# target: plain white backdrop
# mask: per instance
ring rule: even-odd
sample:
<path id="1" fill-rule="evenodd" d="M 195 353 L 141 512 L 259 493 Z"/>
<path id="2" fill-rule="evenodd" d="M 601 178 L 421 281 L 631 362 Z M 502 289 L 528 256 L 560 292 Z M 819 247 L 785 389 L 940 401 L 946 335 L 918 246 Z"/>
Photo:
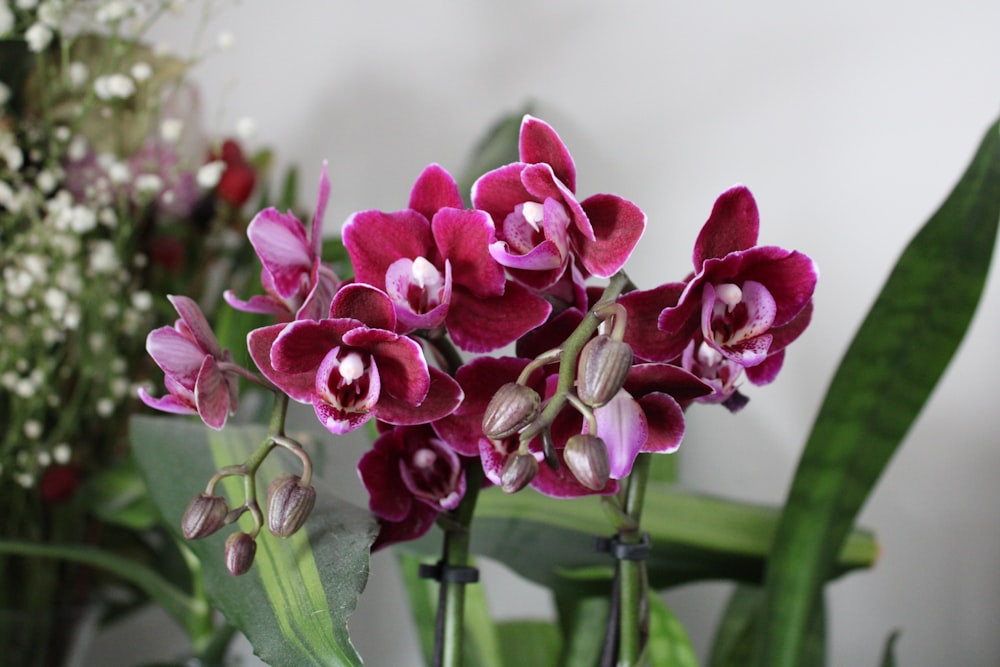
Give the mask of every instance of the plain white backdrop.
<path id="1" fill-rule="evenodd" d="M 333 2 L 320 0 L 273 2 L 214 3 L 198 47 L 210 52 L 218 32 L 231 31 L 236 44 L 193 70 L 202 88 L 204 126 L 215 135 L 233 132 L 239 117 L 251 116 L 258 127 L 252 145 L 274 147 L 281 164 L 301 167 L 300 201 L 310 208 L 321 162 L 327 159 L 333 184 L 326 229 L 332 235 L 354 210 L 404 208 L 412 182 L 427 163 L 437 162 L 458 174 L 476 140 L 497 117 L 531 102 L 535 114 L 555 125 L 576 160 L 580 195 L 611 191 L 637 202 L 648 214 L 649 228 L 627 268 L 643 288 L 683 277 L 689 270 L 692 244 L 717 195 L 736 181 L 751 187 L 761 211 L 761 242 L 804 250 L 821 269 L 813 325 L 789 351 L 784 371 L 770 387 L 748 389 L 751 403 L 738 417 L 709 407 L 691 409 L 681 457 L 682 482 L 693 489 L 780 504 L 824 390 L 844 350 L 904 245 L 950 191 L 1000 107 L 1000 3 L 993 1 L 795 3 L 532 1 Z M 876 569 L 846 577 L 830 587 L 830 666 L 875 666 L 888 633 L 901 629 L 897 658 L 904 667 L 994 667 L 1000 660 L 1000 463 L 995 392 L 1000 315 L 1000 284 L 992 272 L 972 332 L 861 515 L 861 523 L 877 532 L 883 552 Z M 352 629 L 370 665 L 417 665 L 415 644 L 391 557 L 379 555 Z M 91 663 L 95 667 L 133 665 L 154 649 L 170 654 L 170 629 L 153 613 L 102 635 Z M 686 588 L 667 596 L 703 654 L 727 588 L 714 583 Z M 500 616 L 536 616 L 548 608 L 544 592 L 512 583 L 498 567 L 486 567 L 487 593 Z M 329 491 L 365 502 L 352 468 L 364 441 L 330 441 L 335 458 Z M 202 3 L 193 3 L 186 16 L 161 23 L 152 36 L 190 54 Z"/>

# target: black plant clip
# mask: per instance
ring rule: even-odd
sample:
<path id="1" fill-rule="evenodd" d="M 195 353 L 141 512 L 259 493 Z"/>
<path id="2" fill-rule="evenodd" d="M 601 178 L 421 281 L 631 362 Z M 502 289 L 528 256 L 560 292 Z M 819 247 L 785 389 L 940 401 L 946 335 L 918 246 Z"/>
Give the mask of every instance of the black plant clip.
<path id="1" fill-rule="evenodd" d="M 418 572 L 418 577 L 426 579 L 430 579 L 441 582 L 461 584 L 476 583 L 479 581 L 479 573 L 478 569 L 474 567 L 458 566 L 450 566 L 439 560 L 438 562 L 432 565 L 428 564 L 420 564 Z"/>
<path id="2" fill-rule="evenodd" d="M 617 560 L 642 561 L 647 559 L 651 546 L 649 534 L 645 531 L 641 536 L 640 541 L 636 543 L 623 543 L 617 534 L 611 537 L 594 537 L 594 550 L 599 553 L 607 553 Z"/>

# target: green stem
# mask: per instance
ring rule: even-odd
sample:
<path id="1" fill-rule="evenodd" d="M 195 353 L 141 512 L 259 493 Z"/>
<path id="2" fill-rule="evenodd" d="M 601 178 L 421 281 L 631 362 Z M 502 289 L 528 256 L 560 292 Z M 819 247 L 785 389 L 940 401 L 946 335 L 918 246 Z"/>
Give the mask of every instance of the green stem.
<path id="1" fill-rule="evenodd" d="M 620 575 L 619 622 L 620 632 L 619 667 L 632 667 L 638 664 L 643 647 L 644 610 L 648 608 L 645 564 L 645 560 L 619 560 L 618 565 Z M 624 511 L 633 522 L 631 526 L 619 528 L 619 540 L 626 544 L 637 544 L 641 540 L 640 521 L 649 474 L 652 454 L 640 452 L 630 473 L 625 499 Z"/>

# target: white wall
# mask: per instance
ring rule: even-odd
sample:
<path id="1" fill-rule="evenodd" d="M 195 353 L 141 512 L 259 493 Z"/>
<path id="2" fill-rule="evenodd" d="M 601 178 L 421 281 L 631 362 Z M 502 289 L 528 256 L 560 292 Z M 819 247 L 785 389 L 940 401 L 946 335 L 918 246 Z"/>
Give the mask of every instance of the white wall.
<path id="1" fill-rule="evenodd" d="M 243 114 L 257 119 L 259 143 L 275 146 L 283 164 L 297 163 L 303 170 L 301 200 L 310 203 L 321 160 L 328 159 L 334 188 L 327 218 L 330 231 L 356 209 L 404 207 L 413 179 L 429 161 L 459 172 L 471 145 L 497 116 L 533 100 L 536 114 L 555 125 L 577 160 L 580 193 L 613 192 L 634 200 L 649 214 L 650 228 L 627 268 L 641 287 L 681 278 L 689 269 L 691 245 L 718 192 L 739 181 L 754 191 L 762 213 L 762 241 L 799 249 L 813 256 L 821 270 L 813 325 L 789 351 L 785 369 L 773 386 L 750 390 L 752 403 L 738 418 L 710 408 L 691 410 L 682 468 L 684 482 L 696 488 L 757 500 L 781 503 L 810 423 L 840 356 L 906 241 L 948 193 L 1000 106 L 1000 3 L 988 1 L 795 3 L 528 1 L 482 2 L 259 2 L 216 3 L 205 44 L 220 30 L 232 30 L 237 46 L 198 67 L 210 130 L 228 133 Z M 884 553 L 876 570 L 849 577 L 832 587 L 832 666 L 875 665 L 886 635 L 900 627 L 899 664 L 911 667 L 995 665 L 1000 652 L 1000 531 L 997 526 L 1000 464 L 994 409 L 995 342 L 1000 335 L 998 277 L 993 272 L 971 335 L 860 518 L 880 536 Z M 399 633 L 382 619 L 395 608 L 395 588 L 373 581 L 356 625 L 361 646 L 384 650 Z M 701 646 L 706 642 L 723 590 L 717 585 L 687 589 L 669 598 Z M 186 51 L 195 17 L 161 25 L 156 33 Z M 380 559 L 375 574 L 395 581 L 390 562 Z M 373 653 L 368 664 L 406 664 L 399 659 Z M 518 606 L 518 599 L 495 601 L 505 613 Z"/>

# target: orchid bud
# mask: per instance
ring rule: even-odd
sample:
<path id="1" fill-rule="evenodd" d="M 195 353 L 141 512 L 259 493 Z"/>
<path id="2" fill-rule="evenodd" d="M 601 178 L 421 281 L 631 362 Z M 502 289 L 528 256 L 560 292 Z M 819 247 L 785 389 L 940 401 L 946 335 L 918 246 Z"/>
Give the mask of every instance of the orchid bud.
<path id="1" fill-rule="evenodd" d="M 531 482 L 538 472 L 539 468 L 538 463 L 534 456 L 530 454 L 517 453 L 507 458 L 501 473 L 501 487 L 505 493 L 514 493 L 522 489 Z"/>
<path id="2" fill-rule="evenodd" d="M 256 541 L 250 534 L 243 532 L 235 532 L 226 539 L 224 550 L 226 567 L 232 575 L 236 576 L 244 574 L 249 571 L 253 563 L 256 550 Z"/>
<path id="3" fill-rule="evenodd" d="M 589 434 L 576 434 L 569 439 L 563 451 L 563 455 L 567 466 L 579 482 L 589 489 L 598 491 L 604 488 L 610 478 L 610 464 L 606 445 L 602 439 L 597 436 Z"/>
<path id="4" fill-rule="evenodd" d="M 579 359 L 577 383 L 577 394 L 581 401 L 592 407 L 600 407 L 612 399 L 622 387 L 633 362 L 633 352 L 628 344 L 602 334 L 590 340 L 581 351 Z"/>
<path id="5" fill-rule="evenodd" d="M 482 425 L 483 432 L 488 438 L 499 440 L 512 436 L 533 421 L 538 414 L 540 409 L 541 400 L 537 392 L 530 388 L 517 383 L 507 383 L 498 390 L 489 403 L 485 412 Z"/>
<path id="6" fill-rule="evenodd" d="M 182 533 L 186 539 L 192 540 L 202 538 L 212 534 L 225 525 L 229 510 L 226 500 L 219 496 L 210 495 L 205 493 L 200 493 L 190 502 L 181 520 Z"/>
<path id="7" fill-rule="evenodd" d="M 302 485 L 299 475 L 285 474 L 274 479 L 269 486 L 268 495 L 268 527 L 271 533 L 278 537 L 288 537 L 295 533 L 305 522 L 314 506 L 316 498 L 316 493 L 314 487 Z"/>

